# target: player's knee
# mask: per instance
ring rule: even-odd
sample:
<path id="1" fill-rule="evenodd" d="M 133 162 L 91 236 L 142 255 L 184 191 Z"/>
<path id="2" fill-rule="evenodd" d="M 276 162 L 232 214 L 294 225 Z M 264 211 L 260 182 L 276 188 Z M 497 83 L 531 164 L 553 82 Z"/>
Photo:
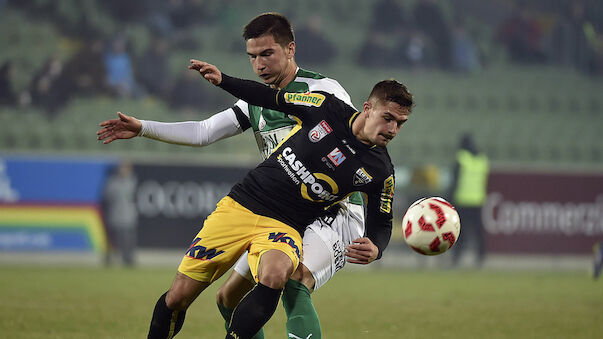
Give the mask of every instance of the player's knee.
<path id="1" fill-rule="evenodd" d="M 309 291 L 313 291 L 313 289 L 315 285 L 315 280 L 312 274 L 308 268 L 304 265 L 300 264 L 296 270 L 290 278 L 291 279 L 297 281 L 301 283 L 307 287 Z"/>
<path id="2" fill-rule="evenodd" d="M 268 269 L 263 272 L 263 274 L 259 276 L 259 282 L 268 287 L 275 289 L 283 289 L 286 283 L 289 278 L 288 273 L 274 269 Z"/>
<path id="3" fill-rule="evenodd" d="M 284 267 L 281 265 L 269 265 L 262 268 L 258 273 L 259 282 L 264 285 L 274 289 L 282 289 L 285 285 L 291 275 L 292 267 Z"/>
<path id="4" fill-rule="evenodd" d="M 294 265 L 290 258 L 284 253 L 278 250 L 271 250 L 261 255 L 260 262 L 258 269 L 258 281 L 264 285 L 274 289 L 283 289 L 289 278 L 293 273 Z"/>
<path id="5" fill-rule="evenodd" d="M 185 310 L 189 307 L 193 300 L 175 290 L 170 290 L 165 297 L 165 301 L 168 308 L 172 310 Z"/>
<path id="6" fill-rule="evenodd" d="M 217 290 L 216 295 L 216 301 L 218 304 L 225 305 L 228 299 L 226 293 L 226 291 L 224 291 L 224 286 L 222 286 Z"/>
<path id="7" fill-rule="evenodd" d="M 255 282 L 248 279 L 237 272 L 233 271 L 226 281 L 218 290 L 216 294 L 216 299 L 217 303 L 229 309 L 234 309 L 238 304 L 243 297 L 255 286 Z"/>
<path id="8" fill-rule="evenodd" d="M 225 306 L 225 307 L 230 309 L 234 309 L 238 303 L 239 300 L 232 300 L 234 299 L 231 294 L 226 285 L 224 285 L 220 287 L 216 293 L 216 302 L 221 305 Z"/>

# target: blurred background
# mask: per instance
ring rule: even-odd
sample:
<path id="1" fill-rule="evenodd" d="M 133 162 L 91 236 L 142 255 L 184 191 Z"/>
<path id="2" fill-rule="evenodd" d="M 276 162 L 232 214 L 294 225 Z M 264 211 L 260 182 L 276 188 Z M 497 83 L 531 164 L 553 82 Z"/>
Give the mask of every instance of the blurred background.
<path id="1" fill-rule="evenodd" d="M 226 73 L 254 80 L 241 35 L 243 26 L 259 13 L 270 11 L 282 12 L 291 20 L 296 36 L 298 65 L 338 80 L 350 94 L 356 107 L 360 108 L 374 82 L 392 77 L 408 85 L 417 102 L 410 121 L 388 148 L 396 166 L 395 233 L 382 265 L 426 265 L 559 267 L 577 269 L 589 268 L 594 243 L 603 240 L 603 3 L 595 0 L 491 0 L 327 1 L 281 2 L 265 0 L 130 0 L 38 0 L 22 1 L 0 0 L 0 257 L 5 262 L 25 262 L 32 256 L 66 263 L 85 259 L 92 263 L 146 264 L 164 258 L 174 265 L 215 204 L 260 158 L 251 132 L 202 148 L 178 146 L 141 138 L 104 145 L 96 140 L 97 124 L 121 111 L 141 119 L 167 121 L 201 120 L 233 105 L 235 99 L 207 84 L 186 68 L 191 57 L 217 64 Z M 432 259 L 410 254 L 402 240 L 401 219 L 407 207 L 420 196 L 444 196 L 460 208 L 477 209 L 478 216 L 463 223 L 464 244 L 447 254 Z M 460 191 L 475 190 L 479 197 L 464 207 Z M 466 183 L 462 174 L 473 171 L 483 182 Z M 462 157 L 467 150 L 473 157 Z"/>

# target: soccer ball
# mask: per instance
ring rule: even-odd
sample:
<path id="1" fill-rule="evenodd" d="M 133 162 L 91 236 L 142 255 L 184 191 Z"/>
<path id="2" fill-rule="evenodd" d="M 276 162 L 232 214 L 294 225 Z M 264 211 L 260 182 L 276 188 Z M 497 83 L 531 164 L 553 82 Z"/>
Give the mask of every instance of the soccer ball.
<path id="1" fill-rule="evenodd" d="M 412 249 L 421 254 L 426 255 L 436 255 L 444 253 L 454 245 L 460 234 L 460 218 L 453 205 L 448 202 L 444 199 L 439 197 L 431 197 L 417 200 L 407 210 L 402 220 L 403 234 L 405 241 Z"/>

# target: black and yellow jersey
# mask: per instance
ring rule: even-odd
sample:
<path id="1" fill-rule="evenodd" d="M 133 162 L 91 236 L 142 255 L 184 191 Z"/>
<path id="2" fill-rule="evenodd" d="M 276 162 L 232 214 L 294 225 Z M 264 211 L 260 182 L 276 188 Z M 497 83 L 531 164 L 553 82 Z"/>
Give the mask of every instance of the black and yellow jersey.
<path id="1" fill-rule="evenodd" d="M 280 91 L 253 81 L 232 78 L 223 74 L 223 79 L 220 87 L 248 103 L 288 113 L 299 122 L 265 161 L 252 170 L 232 188 L 229 196 L 254 213 L 279 220 L 293 227 L 303 235 L 305 227 L 324 214 L 326 209 L 356 191 L 364 193 L 367 203 L 366 229 L 367 235 L 380 250 L 379 257 L 387 245 L 391 236 L 392 220 L 392 203 L 394 188 L 394 171 L 387 148 L 363 144 L 353 135 L 351 126 L 359 113 L 351 106 L 329 93 L 320 91 L 303 93 Z"/>

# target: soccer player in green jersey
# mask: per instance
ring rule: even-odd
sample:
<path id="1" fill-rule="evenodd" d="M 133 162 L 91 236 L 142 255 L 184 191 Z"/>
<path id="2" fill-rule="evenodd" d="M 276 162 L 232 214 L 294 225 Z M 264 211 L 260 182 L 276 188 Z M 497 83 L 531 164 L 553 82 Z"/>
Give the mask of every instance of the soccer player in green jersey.
<path id="1" fill-rule="evenodd" d="M 348 261 L 358 264 L 367 264 L 376 257 L 377 248 L 365 235 L 363 201 L 357 193 L 340 203 L 341 207 L 331 216 L 314 221 L 303 235 L 304 258 L 302 262 L 285 287 L 282 297 L 284 307 L 288 318 L 287 325 L 288 336 L 317 339 L 321 338 L 320 323 L 309 294 L 325 283 L 345 264 L 346 245 L 361 251 L 365 254 L 361 259 L 349 257 Z M 108 143 L 118 139 L 126 139 L 140 136 L 177 144 L 204 146 L 225 138 L 239 134 L 251 127 L 253 131 L 261 154 L 264 160 L 293 128 L 297 124 L 295 120 L 281 112 L 249 104 L 240 99 L 233 107 L 218 113 L 203 121 L 169 123 L 141 120 L 119 113 L 119 118 L 102 122 L 98 137 Z M 291 92 L 324 91 L 332 94 L 352 107 L 350 96 L 337 81 L 298 67 L 295 61 L 295 43 L 291 26 L 285 17 L 276 13 L 265 13 L 253 19 L 244 29 L 247 53 L 254 72 L 269 86 Z M 227 324 L 236 305 L 256 285 L 250 273 L 247 256 L 243 254 L 228 279 L 218 291 L 217 298 L 218 307 Z M 264 334 L 260 331 L 254 338 L 262 338 Z"/>

